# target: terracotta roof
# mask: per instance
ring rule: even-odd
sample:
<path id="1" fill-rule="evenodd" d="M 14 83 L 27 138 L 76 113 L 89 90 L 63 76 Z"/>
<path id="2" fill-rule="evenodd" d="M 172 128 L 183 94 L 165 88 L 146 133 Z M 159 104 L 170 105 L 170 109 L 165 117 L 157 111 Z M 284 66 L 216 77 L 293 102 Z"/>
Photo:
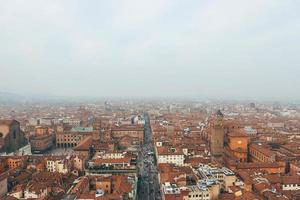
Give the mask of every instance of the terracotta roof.
<path id="1" fill-rule="evenodd" d="M 78 198 L 78 199 L 85 200 L 89 200 L 93 199 L 98 200 L 122 200 L 122 195 L 118 194 L 105 194 L 104 196 L 98 197 L 96 199 L 95 194 L 95 193 L 91 194 L 80 194 Z"/>
<path id="2" fill-rule="evenodd" d="M 17 200 L 19 199 L 12 196 L 5 196 L 5 198 L 4 196 L 2 200 Z"/>
<path id="3" fill-rule="evenodd" d="M 182 149 L 178 148 L 170 147 L 166 147 L 162 146 L 164 147 L 157 147 L 157 151 L 158 155 L 183 155 Z"/>
<path id="4" fill-rule="evenodd" d="M 89 137 L 83 138 L 85 139 L 81 141 L 77 146 L 73 148 L 75 152 L 76 151 L 88 151 L 90 146 L 92 143 L 92 136 L 87 136 Z"/>
<path id="5" fill-rule="evenodd" d="M 266 178 L 273 184 L 279 183 L 282 184 L 295 184 L 300 183 L 300 176 L 295 175 L 293 176 L 285 176 L 271 175 L 267 175 Z"/>
<path id="6" fill-rule="evenodd" d="M 251 192 L 243 191 L 243 194 L 240 196 L 236 196 L 233 194 L 231 194 L 225 193 L 221 195 L 220 200 L 251 200 L 249 199 L 254 200 L 260 200 L 264 199 L 255 194 Z"/>
<path id="7" fill-rule="evenodd" d="M 285 167 L 285 164 L 280 162 L 257 162 L 253 163 L 238 163 L 237 165 L 237 169 L 251 169 L 268 168 L 277 168 L 281 167 L 279 168 Z"/>
<path id="8" fill-rule="evenodd" d="M 202 157 L 193 157 L 191 158 L 187 158 L 185 161 L 185 163 L 189 163 L 193 166 L 199 166 L 200 163 L 204 164 L 208 164 L 210 161 L 209 157 L 208 159 L 206 159 Z"/>
<path id="9" fill-rule="evenodd" d="M 229 131 L 228 136 L 233 137 L 248 137 L 248 135 L 241 129 L 237 129 L 239 130 L 235 130 L 232 132 L 230 132 Z"/>
<path id="10" fill-rule="evenodd" d="M 264 182 L 259 182 L 261 183 L 254 184 L 254 186 L 253 186 L 256 190 L 257 191 L 260 193 L 262 193 L 267 189 L 271 189 L 271 186 L 268 184 Z"/>

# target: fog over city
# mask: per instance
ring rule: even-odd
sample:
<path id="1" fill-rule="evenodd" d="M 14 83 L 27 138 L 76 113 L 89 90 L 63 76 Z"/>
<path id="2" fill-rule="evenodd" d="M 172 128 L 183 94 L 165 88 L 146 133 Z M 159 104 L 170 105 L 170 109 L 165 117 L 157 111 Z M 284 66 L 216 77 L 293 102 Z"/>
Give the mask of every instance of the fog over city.
<path id="1" fill-rule="evenodd" d="M 266 0 L 238 1 L 240 0 L 198 1 L 165 0 L 149 1 L 132 0 L 124 1 L 64 1 L 60 0 L 38 1 L 28 0 L 24 1 L 0 0 L 0 91 L 29 96 L 96 97 L 170 97 L 271 100 L 300 100 L 300 94 L 300 55 L 300 1 L 286 0 L 282 1 Z"/>

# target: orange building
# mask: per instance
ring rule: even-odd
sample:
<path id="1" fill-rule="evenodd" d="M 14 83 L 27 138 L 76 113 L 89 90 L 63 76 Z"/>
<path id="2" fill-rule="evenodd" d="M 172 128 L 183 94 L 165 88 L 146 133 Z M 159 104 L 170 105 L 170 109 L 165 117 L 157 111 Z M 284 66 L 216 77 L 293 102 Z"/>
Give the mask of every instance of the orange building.
<path id="1" fill-rule="evenodd" d="M 235 131 L 227 134 L 227 144 L 226 153 L 229 154 L 241 162 L 247 162 L 248 150 L 249 137 L 243 132 L 239 130 L 237 130 Z"/>
<path id="2" fill-rule="evenodd" d="M 21 166 L 23 163 L 23 159 L 20 157 L 9 157 L 7 160 L 7 162 L 9 169 L 14 169 Z"/>
<path id="3" fill-rule="evenodd" d="M 111 178 L 109 177 L 96 177 L 96 190 L 102 189 L 105 193 L 111 193 Z"/>

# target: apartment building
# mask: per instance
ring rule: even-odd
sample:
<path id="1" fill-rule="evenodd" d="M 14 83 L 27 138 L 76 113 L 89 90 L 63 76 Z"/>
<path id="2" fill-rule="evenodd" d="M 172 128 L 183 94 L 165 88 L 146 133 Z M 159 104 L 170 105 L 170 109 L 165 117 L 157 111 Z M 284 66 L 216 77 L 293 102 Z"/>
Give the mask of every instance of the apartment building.
<path id="1" fill-rule="evenodd" d="M 183 149 L 171 147 L 166 146 L 162 146 L 160 147 L 156 147 L 157 159 L 158 164 L 161 163 L 165 163 L 174 164 L 180 166 L 184 165 L 184 161 L 185 159 L 184 154 L 182 150 Z"/>
<path id="2" fill-rule="evenodd" d="M 67 160 L 63 159 L 56 158 L 52 157 L 54 158 L 49 158 L 46 163 L 46 167 L 48 172 L 56 172 L 60 173 L 65 174 L 69 172 L 69 163 L 68 165 Z"/>

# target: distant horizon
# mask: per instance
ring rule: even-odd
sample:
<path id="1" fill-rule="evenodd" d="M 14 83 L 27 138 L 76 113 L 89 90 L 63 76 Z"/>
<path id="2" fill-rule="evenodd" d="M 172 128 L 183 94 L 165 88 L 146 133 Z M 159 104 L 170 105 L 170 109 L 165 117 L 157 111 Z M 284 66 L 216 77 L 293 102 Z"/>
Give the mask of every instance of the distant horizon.
<path id="1" fill-rule="evenodd" d="M 25 101 L 42 102 L 63 101 L 68 102 L 76 101 L 74 102 L 87 101 L 126 101 L 130 100 L 137 101 L 179 101 L 185 101 L 207 102 L 218 103 L 216 102 L 245 103 L 278 103 L 287 104 L 285 103 L 292 104 L 300 104 L 300 100 L 294 99 L 287 100 L 265 99 L 244 99 L 242 98 L 238 99 L 228 98 L 198 97 L 186 97 L 175 96 L 171 97 L 155 96 L 130 96 L 132 97 L 126 96 L 69 96 L 47 95 L 44 94 L 40 95 L 34 95 L 20 94 L 0 91 L 0 104 L 3 99 L 3 95 L 4 93 L 8 101 L 10 97 L 17 102 Z M 21 97 L 23 99 L 17 99 Z"/>

